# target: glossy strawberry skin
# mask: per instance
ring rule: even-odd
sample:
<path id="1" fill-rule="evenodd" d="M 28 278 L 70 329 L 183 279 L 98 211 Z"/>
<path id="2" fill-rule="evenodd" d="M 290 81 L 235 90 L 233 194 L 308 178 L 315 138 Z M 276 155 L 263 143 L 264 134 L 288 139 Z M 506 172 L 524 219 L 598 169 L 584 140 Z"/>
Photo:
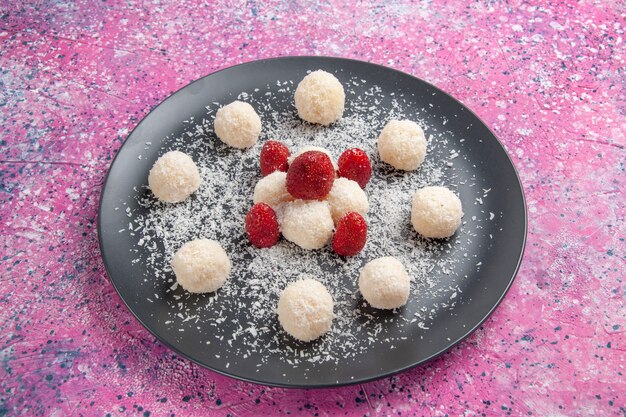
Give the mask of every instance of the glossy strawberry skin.
<path id="1" fill-rule="evenodd" d="M 294 159 L 288 169 L 286 179 L 286 187 L 288 192 L 295 198 L 308 200 L 319 199 L 324 199 L 330 191 L 334 182 L 335 174 L 334 168 L 331 160 L 325 153 L 318 151 L 308 151 Z"/>
<path id="2" fill-rule="evenodd" d="M 246 231 L 252 244 L 258 248 L 267 248 L 273 246 L 278 242 L 280 235 L 279 226 L 276 213 L 270 206 L 264 203 L 256 203 L 250 210 L 246 216 L 245 221 Z"/>
<path id="3" fill-rule="evenodd" d="M 280 171 L 287 172 L 289 164 L 288 163 L 288 159 L 290 155 L 290 152 L 286 145 L 277 141 L 269 140 L 263 145 L 260 156 L 260 164 L 261 172 L 264 177 L 276 171 Z"/>
<path id="4" fill-rule="evenodd" d="M 334 252 L 342 256 L 353 256 L 359 253 L 365 246 L 367 238 L 367 225 L 365 220 L 358 212 L 350 212 L 346 214 L 338 221 L 333 241 L 333 248 Z"/>
<path id="5" fill-rule="evenodd" d="M 338 172 L 339 176 L 355 181 L 363 188 L 364 188 L 371 178 L 372 172 L 371 164 L 368 156 L 363 150 L 356 148 L 352 148 L 343 152 L 338 161 Z"/>

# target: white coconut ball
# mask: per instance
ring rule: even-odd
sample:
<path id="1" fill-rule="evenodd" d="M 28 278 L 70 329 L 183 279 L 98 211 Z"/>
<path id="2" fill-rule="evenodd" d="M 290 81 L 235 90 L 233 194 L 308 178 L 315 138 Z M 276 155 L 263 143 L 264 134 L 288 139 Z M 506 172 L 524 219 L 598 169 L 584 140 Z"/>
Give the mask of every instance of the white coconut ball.
<path id="1" fill-rule="evenodd" d="M 214 130 L 218 137 L 225 143 L 236 148 L 244 149 L 254 145 L 257 141 L 261 131 L 261 119 L 250 104 L 239 101 L 234 101 L 218 110 L 214 122 Z"/>
<path id="2" fill-rule="evenodd" d="M 287 333 L 299 340 L 306 342 L 319 338 L 331 328 L 333 317 L 333 299 L 324 285 L 313 279 L 303 279 L 290 284 L 285 288 L 280 297 L 277 308 L 279 321 Z"/>
<path id="3" fill-rule="evenodd" d="M 405 305 L 408 299 L 410 287 L 410 278 L 401 262 L 397 259 L 393 257 L 381 257 L 369 262 L 361 269 L 359 280 L 359 289 L 365 299 L 372 307 L 380 309 L 393 309 Z"/>
<path id="4" fill-rule="evenodd" d="M 421 164 L 425 158 L 427 145 L 423 130 L 417 123 L 407 120 L 391 120 L 386 125 L 381 132 L 378 138 L 377 145 L 380 157 L 382 161 L 387 163 L 398 169 L 409 171 L 417 169 Z"/>
<path id="5" fill-rule="evenodd" d="M 266 176 L 259 180 L 255 187 L 253 197 L 254 204 L 262 202 L 267 204 L 276 209 L 281 204 L 293 200 L 293 198 L 286 189 L 286 173 L 281 171 L 274 171 L 274 172 Z"/>
<path id="6" fill-rule="evenodd" d="M 295 158 L 301 155 L 306 152 L 311 151 L 318 151 L 324 153 L 328 156 L 332 163 L 335 171 L 337 171 L 338 167 L 337 163 L 330 152 L 326 149 L 321 147 L 315 146 L 305 146 L 297 151 L 297 152 L 291 155 L 288 159 L 288 163 L 291 164 Z"/>
<path id="7" fill-rule="evenodd" d="M 149 172 L 148 181 L 149 187 L 155 196 L 159 199 L 166 202 L 173 203 L 181 202 L 187 198 L 199 188 L 201 180 L 199 170 L 191 157 L 184 153 L 179 151 L 171 151 L 159 157 Z"/>
<path id="8" fill-rule="evenodd" d="M 328 125 L 340 119 L 344 111 L 345 101 L 345 94 L 343 86 L 335 76 L 322 70 L 317 70 L 309 74 L 299 83 L 295 92 L 295 104 L 299 117 L 308 122 L 324 125 Z"/>
<path id="9" fill-rule="evenodd" d="M 336 179 L 331 190 L 326 199 L 330 206 L 332 216 L 335 223 L 348 212 L 357 212 L 364 216 L 368 212 L 369 206 L 367 196 L 357 182 L 342 177 Z"/>
<path id="10" fill-rule="evenodd" d="M 437 186 L 429 186 L 419 190 L 413 195 L 412 204 L 411 221 L 415 230 L 423 236 L 429 238 L 445 238 L 453 235 L 460 225 L 463 214 L 461 201 L 454 193 L 445 187 Z"/>
<path id="11" fill-rule="evenodd" d="M 186 243 L 176 252 L 172 260 L 172 267 L 178 283 L 186 290 L 192 293 L 204 293 L 216 291 L 224 284 L 231 270 L 231 263 L 227 254 L 217 241 L 205 239 L 198 239 Z"/>
<path id="12" fill-rule="evenodd" d="M 278 213 L 279 224 L 281 232 L 286 239 L 305 249 L 321 249 L 332 237 L 334 224 L 328 203 L 324 201 L 310 200 L 296 200 L 287 203 L 282 206 Z"/>

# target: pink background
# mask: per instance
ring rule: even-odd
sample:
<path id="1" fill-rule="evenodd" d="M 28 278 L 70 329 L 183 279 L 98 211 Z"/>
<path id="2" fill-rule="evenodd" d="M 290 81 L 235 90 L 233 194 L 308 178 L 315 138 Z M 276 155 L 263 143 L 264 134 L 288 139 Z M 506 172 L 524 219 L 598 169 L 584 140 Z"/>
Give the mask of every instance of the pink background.
<path id="1" fill-rule="evenodd" d="M 622 2 L 503 2 L 427 1 L 411 4 L 396 1 L 322 2 L 232 2 L 86 1 L 31 1 L 29 5 L 0 0 L 0 360 L 0 415 L 254 416 L 279 414 L 306 415 L 445 415 L 626 416 L 625 214 L 626 79 L 625 8 Z M 137 122 L 173 91 L 202 76 L 228 66 L 265 57 L 314 54 L 350 57 L 386 65 L 419 76 L 455 96 L 478 114 L 502 140 L 520 172 L 528 201 L 529 231 L 526 254 L 519 275 L 501 306 L 482 328 L 450 352 L 424 366 L 376 382 L 330 390 L 284 390 L 239 382 L 202 368 L 176 356 L 142 328 L 122 304 L 104 272 L 95 229 L 100 189 L 112 157 Z"/>

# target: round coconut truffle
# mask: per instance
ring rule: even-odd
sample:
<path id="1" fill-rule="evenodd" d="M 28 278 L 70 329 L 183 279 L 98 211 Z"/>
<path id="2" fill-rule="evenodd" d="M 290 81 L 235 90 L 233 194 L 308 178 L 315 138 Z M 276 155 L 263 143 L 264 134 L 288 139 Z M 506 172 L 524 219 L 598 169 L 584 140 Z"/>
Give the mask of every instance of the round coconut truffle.
<path id="1" fill-rule="evenodd" d="M 287 333 L 299 340 L 306 342 L 319 338 L 331 328 L 333 317 L 333 299 L 324 285 L 313 279 L 303 279 L 290 284 L 285 288 L 280 297 L 277 308 L 279 321 Z"/>
<path id="2" fill-rule="evenodd" d="M 276 209 L 281 204 L 293 200 L 293 198 L 286 189 L 286 173 L 281 171 L 276 171 L 259 180 L 254 189 L 253 200 L 254 204 L 262 202 L 267 204 Z"/>
<path id="3" fill-rule="evenodd" d="M 405 305 L 408 299 L 410 287 L 410 279 L 404 267 L 400 261 L 393 257 L 381 257 L 369 262 L 362 268 L 359 279 L 359 289 L 365 299 L 372 307 L 380 309 L 393 309 Z"/>
<path id="4" fill-rule="evenodd" d="M 452 236 L 456 231 L 460 225 L 463 214 L 461 201 L 454 193 L 445 187 L 437 186 L 423 187 L 415 193 L 412 200 L 411 222 L 415 230 L 423 236 L 429 238 L 444 238 Z"/>
<path id="5" fill-rule="evenodd" d="M 218 110 L 214 122 L 214 130 L 218 137 L 225 143 L 236 148 L 244 149 L 254 145 L 257 141 L 261 131 L 261 120 L 251 105 L 247 103 L 239 101 L 234 101 Z"/>
<path id="6" fill-rule="evenodd" d="M 387 163 L 398 169 L 409 171 L 417 169 L 421 164 L 425 158 L 427 145 L 423 130 L 417 123 L 407 120 L 398 121 L 396 120 L 390 120 L 383 129 L 378 138 L 377 145 L 380 157 L 382 161 Z"/>
<path id="7" fill-rule="evenodd" d="M 170 151 L 160 157 L 155 163 L 149 172 L 148 181 L 149 187 L 155 196 L 160 200 L 170 203 L 175 203 L 183 201 L 198 189 L 201 181 L 198 169 L 191 157 L 184 153 L 179 151 Z"/>
<path id="8" fill-rule="evenodd" d="M 172 265 L 178 284 L 191 293 L 204 293 L 216 291 L 224 284 L 231 270 L 231 263 L 225 251 L 217 241 L 205 239 L 197 239 L 184 244 L 175 254 L 172 260 Z"/>
<path id="9" fill-rule="evenodd" d="M 337 163 L 331 154 L 327 149 L 321 147 L 315 146 L 305 146 L 299 150 L 294 154 L 289 157 L 288 162 L 290 164 L 292 163 L 294 159 L 306 152 L 311 151 L 317 151 L 325 153 L 330 159 L 332 163 L 335 170 L 336 171 L 338 170 L 338 166 Z"/>
<path id="10" fill-rule="evenodd" d="M 335 223 L 348 212 L 357 212 L 364 216 L 367 212 L 369 208 L 368 200 L 366 194 L 357 182 L 344 178 L 337 178 L 334 182 L 331 190 L 326 199 L 330 206 L 331 214 Z"/>
<path id="11" fill-rule="evenodd" d="M 305 249 L 321 249 L 332 237 L 334 224 L 328 203 L 324 201 L 310 200 L 295 200 L 282 206 L 279 212 L 279 221 L 281 232 L 286 239 Z"/>
<path id="12" fill-rule="evenodd" d="M 344 111 L 345 101 L 345 94 L 343 86 L 335 76 L 322 70 L 318 70 L 309 74 L 299 83 L 295 92 L 295 104 L 299 117 L 308 122 L 324 125 L 328 125 L 340 119 Z"/>

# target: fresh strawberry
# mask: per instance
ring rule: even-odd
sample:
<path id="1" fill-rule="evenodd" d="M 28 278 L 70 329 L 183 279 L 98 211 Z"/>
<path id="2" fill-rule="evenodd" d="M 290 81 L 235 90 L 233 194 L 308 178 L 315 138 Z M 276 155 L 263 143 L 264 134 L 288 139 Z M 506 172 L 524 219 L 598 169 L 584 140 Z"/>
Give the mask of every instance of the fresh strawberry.
<path id="1" fill-rule="evenodd" d="M 263 145 L 260 156 L 260 162 L 261 172 L 264 177 L 275 171 L 281 171 L 286 172 L 288 169 L 288 157 L 290 156 L 290 152 L 286 145 L 277 141 L 269 140 Z"/>
<path id="2" fill-rule="evenodd" d="M 367 225 L 364 218 L 358 212 L 350 212 L 346 214 L 338 221 L 333 241 L 333 248 L 334 252 L 342 256 L 351 256 L 355 255 L 361 251 L 365 245 L 367 236 Z"/>
<path id="3" fill-rule="evenodd" d="M 318 151 L 307 151 L 293 160 L 287 172 L 286 181 L 286 187 L 288 192 L 294 197 L 300 199 L 322 199 L 326 197 L 332 188 L 335 176 L 334 167 L 329 157 L 325 153 Z"/>
<path id="4" fill-rule="evenodd" d="M 273 246 L 279 239 L 280 235 L 278 222 L 276 213 L 270 206 L 264 203 L 256 203 L 250 210 L 246 216 L 245 221 L 246 231 L 252 244 L 259 248 L 265 248 Z"/>
<path id="5" fill-rule="evenodd" d="M 339 176 L 355 181 L 364 189 L 370 179 L 372 174 L 372 170 L 369 158 L 363 150 L 356 148 L 352 148 L 343 152 L 338 161 L 338 172 Z"/>

